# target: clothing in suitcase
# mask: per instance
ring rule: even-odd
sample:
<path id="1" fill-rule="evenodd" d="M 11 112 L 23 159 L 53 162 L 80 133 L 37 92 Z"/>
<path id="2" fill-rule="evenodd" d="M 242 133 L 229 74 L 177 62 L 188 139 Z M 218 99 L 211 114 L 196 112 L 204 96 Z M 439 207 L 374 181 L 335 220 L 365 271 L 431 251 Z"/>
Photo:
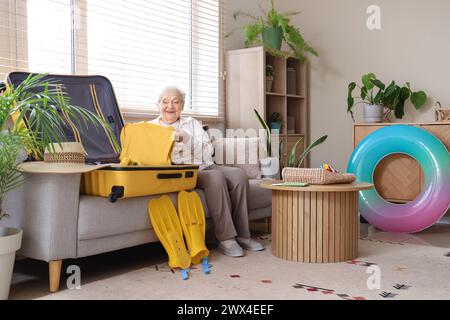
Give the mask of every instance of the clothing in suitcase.
<path id="1" fill-rule="evenodd" d="M 197 180 L 199 166 L 194 165 L 142 166 L 119 166 L 119 154 L 114 150 L 113 143 L 103 129 L 96 127 L 91 124 L 79 124 L 73 119 L 68 118 L 67 124 L 64 129 L 67 140 L 81 142 L 86 152 L 86 163 L 111 163 L 112 165 L 106 168 L 84 174 L 81 189 L 82 193 L 95 196 L 108 197 L 111 202 L 115 202 L 118 198 L 136 197 L 188 190 L 195 188 Z M 124 123 L 112 85 L 108 79 L 102 76 L 87 76 L 53 75 L 49 74 L 43 79 L 61 85 L 62 90 L 70 99 L 71 104 L 85 108 L 95 114 L 109 124 L 115 137 L 119 142 Z M 23 82 L 30 74 L 23 72 L 13 72 L 8 75 L 7 81 L 15 86 Z"/>

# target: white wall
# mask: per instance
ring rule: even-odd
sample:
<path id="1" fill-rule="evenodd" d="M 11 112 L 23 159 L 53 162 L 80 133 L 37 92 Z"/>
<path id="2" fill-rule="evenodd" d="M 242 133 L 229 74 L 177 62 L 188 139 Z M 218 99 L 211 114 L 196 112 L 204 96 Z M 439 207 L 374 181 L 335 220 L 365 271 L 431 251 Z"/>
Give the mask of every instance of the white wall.
<path id="1" fill-rule="evenodd" d="M 373 72 L 386 83 L 392 80 L 402 83 L 410 81 L 413 89 L 424 89 L 429 95 L 430 99 L 427 105 L 420 111 L 416 111 L 411 105 L 407 106 L 406 115 L 402 122 L 429 122 L 434 121 L 433 103 L 437 100 L 448 106 L 450 105 L 450 82 L 448 78 L 450 70 L 450 1 L 444 0 L 275 0 L 278 11 L 298 10 L 303 12 L 292 19 L 293 23 L 300 28 L 303 35 L 320 54 L 319 58 L 311 57 L 310 101 L 311 133 L 313 139 L 323 134 L 329 134 L 328 142 L 312 152 L 312 166 L 319 166 L 323 162 L 331 162 L 342 171 L 346 169 L 348 159 L 352 151 L 352 121 L 346 110 L 347 87 L 349 82 L 359 80 L 363 73 Z M 242 19 L 236 22 L 232 16 L 234 12 L 240 9 L 259 13 L 259 3 L 267 8 L 269 1 L 245 0 L 226 0 L 227 30 L 244 25 L 246 21 Z M 381 7 L 382 30 L 378 31 L 369 31 L 366 26 L 367 15 L 366 8 L 373 3 Z M 243 48 L 242 31 L 237 31 L 226 41 L 227 49 Z M 361 120 L 362 114 L 359 107 L 355 118 Z"/>

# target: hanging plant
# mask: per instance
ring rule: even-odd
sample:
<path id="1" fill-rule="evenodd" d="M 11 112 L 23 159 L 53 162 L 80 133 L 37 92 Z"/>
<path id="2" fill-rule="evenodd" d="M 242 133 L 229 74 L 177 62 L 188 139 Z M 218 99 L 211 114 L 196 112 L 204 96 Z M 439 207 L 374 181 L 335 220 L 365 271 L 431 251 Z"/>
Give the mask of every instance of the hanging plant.
<path id="1" fill-rule="evenodd" d="M 255 44 L 260 45 L 264 45 L 269 53 L 278 56 L 293 56 L 302 61 L 306 60 L 304 56 L 308 53 L 318 57 L 318 54 L 305 40 L 301 34 L 299 29 L 290 23 L 290 17 L 300 14 L 300 11 L 291 11 L 284 13 L 279 13 L 275 8 L 274 1 L 271 0 L 271 8 L 267 13 L 259 6 L 262 13 L 259 17 L 247 12 L 236 11 L 233 16 L 236 21 L 239 17 L 249 18 L 253 21 L 244 27 L 245 46 L 248 47 Z M 287 53 L 280 51 L 282 42 L 283 41 L 288 45 L 292 51 Z M 234 32 L 231 32 L 228 36 Z"/>

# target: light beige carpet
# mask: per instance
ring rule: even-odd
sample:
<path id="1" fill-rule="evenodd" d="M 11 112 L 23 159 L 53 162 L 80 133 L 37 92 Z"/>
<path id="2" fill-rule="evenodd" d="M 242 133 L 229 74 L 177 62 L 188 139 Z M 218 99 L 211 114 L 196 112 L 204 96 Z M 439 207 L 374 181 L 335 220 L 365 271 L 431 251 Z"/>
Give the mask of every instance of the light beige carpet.
<path id="1" fill-rule="evenodd" d="M 288 262 L 277 258 L 271 254 L 269 236 L 261 237 L 267 248 L 264 252 L 248 253 L 244 258 L 230 258 L 212 250 L 210 258 L 213 266 L 211 275 L 204 275 L 200 269 L 192 270 L 189 281 L 183 281 L 179 272 L 172 273 L 166 264 L 157 265 L 84 285 L 78 290 L 65 290 L 55 294 L 46 296 L 41 299 L 179 299 L 183 300 L 198 299 L 311 299 L 384 299 L 388 300 L 407 299 L 450 299 L 450 260 L 447 249 L 434 247 L 360 240 L 360 254 L 357 261 L 335 264 L 308 264 Z M 376 264 L 381 270 L 381 289 L 372 290 L 367 289 L 367 280 L 370 275 L 365 272 L 370 264 Z"/>

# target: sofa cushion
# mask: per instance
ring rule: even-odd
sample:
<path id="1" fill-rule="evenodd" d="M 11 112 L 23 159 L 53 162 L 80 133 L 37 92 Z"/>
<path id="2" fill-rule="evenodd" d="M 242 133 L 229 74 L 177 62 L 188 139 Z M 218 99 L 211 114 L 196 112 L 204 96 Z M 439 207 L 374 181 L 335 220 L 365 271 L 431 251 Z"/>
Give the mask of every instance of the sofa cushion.
<path id="1" fill-rule="evenodd" d="M 148 202 L 150 199 L 160 197 L 159 195 L 145 197 L 131 198 L 119 200 L 115 203 L 110 203 L 106 198 L 83 195 L 80 198 L 78 228 L 78 240 L 86 240 L 112 236 L 126 233 L 152 229 L 148 213 Z M 205 201 L 203 190 L 196 190 L 201 198 L 204 208 L 206 217 L 209 218 L 209 213 Z M 177 193 L 168 194 L 177 209 Z"/>
<path id="2" fill-rule="evenodd" d="M 249 182 L 250 187 L 249 190 L 249 201 L 248 205 L 249 211 L 262 208 L 271 207 L 272 203 L 272 194 L 271 190 L 263 189 L 258 186 L 263 180 L 259 179 L 250 179 Z"/>

